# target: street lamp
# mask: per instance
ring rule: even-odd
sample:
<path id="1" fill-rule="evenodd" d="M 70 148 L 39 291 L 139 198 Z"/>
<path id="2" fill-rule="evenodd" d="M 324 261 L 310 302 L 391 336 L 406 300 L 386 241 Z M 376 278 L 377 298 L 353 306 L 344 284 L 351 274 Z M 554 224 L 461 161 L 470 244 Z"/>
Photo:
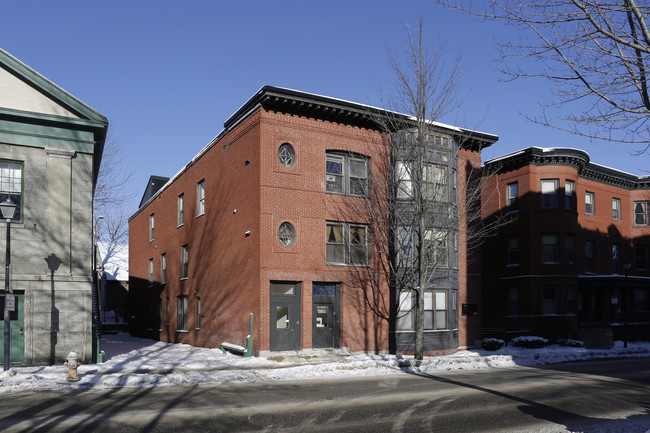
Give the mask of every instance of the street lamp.
<path id="1" fill-rule="evenodd" d="M 4 202 L 0 203 L 0 211 L 6 222 L 6 257 L 5 262 L 6 266 L 5 273 L 5 287 L 4 291 L 5 295 L 4 304 L 4 371 L 7 371 L 10 367 L 10 318 L 9 313 L 14 310 L 9 308 L 9 304 L 15 305 L 15 299 L 9 289 L 10 257 L 10 224 L 16 212 L 17 206 L 11 199 L 12 198 L 8 197 Z"/>
<path id="2" fill-rule="evenodd" d="M 625 272 L 624 297 L 625 308 L 624 323 L 624 347 L 627 348 L 628 346 L 628 337 L 629 315 L 629 300 L 628 277 L 628 273 L 631 268 L 631 264 L 629 260 L 625 260 L 622 264 L 622 267 Z"/>

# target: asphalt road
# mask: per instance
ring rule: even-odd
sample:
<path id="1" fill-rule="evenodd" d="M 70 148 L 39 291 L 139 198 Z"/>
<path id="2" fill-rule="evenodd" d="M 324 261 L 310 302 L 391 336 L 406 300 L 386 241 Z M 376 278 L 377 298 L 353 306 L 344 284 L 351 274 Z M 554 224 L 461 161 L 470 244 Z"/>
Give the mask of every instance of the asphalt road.
<path id="1" fill-rule="evenodd" d="M 356 378 L 334 381 L 289 382 L 174 388 L 127 389 L 105 392 L 0 394 L 0 431 L 77 432 L 305 432 L 320 431 L 343 432 L 605 432 L 650 432 L 650 359 L 633 359 L 557 364 L 540 368 L 526 367 L 475 371 L 447 372 L 429 376 L 408 374 L 370 378 Z"/>

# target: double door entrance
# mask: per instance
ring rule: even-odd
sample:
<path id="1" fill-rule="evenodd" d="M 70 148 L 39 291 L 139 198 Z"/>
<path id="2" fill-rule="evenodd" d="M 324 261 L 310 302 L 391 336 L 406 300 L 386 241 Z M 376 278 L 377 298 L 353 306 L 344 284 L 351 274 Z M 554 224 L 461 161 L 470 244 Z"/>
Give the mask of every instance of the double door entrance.
<path id="1" fill-rule="evenodd" d="M 271 282 L 270 293 L 270 349 L 274 351 L 301 350 L 301 296 L 302 284 L 298 282 Z M 340 321 L 339 288 L 337 284 L 325 283 L 312 283 L 312 348 L 330 348 L 339 347 L 340 329 Z"/>

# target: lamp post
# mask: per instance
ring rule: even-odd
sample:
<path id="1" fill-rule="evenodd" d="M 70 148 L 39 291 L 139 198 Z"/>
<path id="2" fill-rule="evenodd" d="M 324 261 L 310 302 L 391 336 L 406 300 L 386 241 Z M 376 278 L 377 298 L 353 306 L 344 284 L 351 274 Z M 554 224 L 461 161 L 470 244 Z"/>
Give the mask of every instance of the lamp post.
<path id="1" fill-rule="evenodd" d="M 10 274 L 10 231 L 11 221 L 14 217 L 17 206 L 11 199 L 12 198 L 8 197 L 4 202 L 0 203 L 0 211 L 6 222 L 6 233 L 5 286 L 4 291 L 5 295 L 4 304 L 4 372 L 10 368 L 10 318 L 9 313 L 11 311 L 8 306 L 10 299 L 15 302 L 9 288 Z"/>
<path id="2" fill-rule="evenodd" d="M 628 278 L 628 273 L 631 268 L 631 264 L 627 259 L 622 263 L 622 267 L 625 272 L 624 295 L 624 306 L 625 310 L 624 319 L 624 348 L 628 348 L 628 337 L 629 315 L 629 301 Z"/>

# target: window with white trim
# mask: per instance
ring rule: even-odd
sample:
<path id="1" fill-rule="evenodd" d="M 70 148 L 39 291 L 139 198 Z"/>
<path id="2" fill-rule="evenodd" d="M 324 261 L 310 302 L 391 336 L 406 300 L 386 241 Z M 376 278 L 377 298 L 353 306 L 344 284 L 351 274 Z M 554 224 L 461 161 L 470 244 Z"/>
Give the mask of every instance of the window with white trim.
<path id="1" fill-rule="evenodd" d="M 358 196 L 368 196 L 368 158 L 359 155 L 331 152 L 326 152 L 326 191 L 329 193 L 334 193 Z"/>
<path id="2" fill-rule="evenodd" d="M 149 220 L 149 240 L 150 242 L 154 240 L 154 214 L 151 214 Z"/>
<path id="3" fill-rule="evenodd" d="M 20 221 L 22 217 L 23 197 L 23 163 L 19 162 L 8 161 L 0 161 L 0 203 L 10 198 L 13 203 L 17 205 L 16 211 L 11 221 Z"/>
<path id="4" fill-rule="evenodd" d="M 181 279 L 187 279 L 188 277 L 188 270 L 189 260 L 188 245 L 183 245 L 181 248 Z"/>
<path id="5" fill-rule="evenodd" d="M 161 255 L 161 274 L 160 283 L 162 284 L 166 284 L 167 270 L 166 254 L 164 253 L 162 254 Z"/>
<path id="6" fill-rule="evenodd" d="M 425 290 L 423 294 L 424 298 L 424 315 L 423 319 L 424 325 L 424 330 L 442 330 L 449 329 L 448 318 L 448 312 L 447 291 L 437 290 Z M 397 327 L 397 331 L 411 331 L 415 329 L 414 324 L 416 312 L 415 307 L 415 293 L 411 291 L 404 291 L 399 294 L 398 304 Z"/>
<path id="7" fill-rule="evenodd" d="M 634 225 L 639 226 L 647 226 L 649 221 L 648 214 L 648 201 L 634 201 Z"/>
<path id="8" fill-rule="evenodd" d="M 585 192 L 585 214 L 594 216 L 595 212 L 595 196 L 593 192 Z"/>
<path id="9" fill-rule="evenodd" d="M 326 264 L 368 265 L 369 257 L 368 232 L 368 226 L 360 224 L 356 224 L 339 222 L 326 222 Z"/>
<path id="10" fill-rule="evenodd" d="M 518 182 L 513 182 L 508 184 L 507 183 L 506 208 L 507 212 L 513 212 L 518 210 Z"/>
<path id="11" fill-rule="evenodd" d="M 411 170 L 410 166 L 405 162 L 401 161 L 397 161 L 395 169 L 395 173 L 397 184 L 396 193 L 397 199 L 413 199 L 413 188 Z"/>
<path id="12" fill-rule="evenodd" d="M 204 215 L 205 211 L 205 180 L 201 180 L 197 185 L 197 217 Z"/>
<path id="13" fill-rule="evenodd" d="M 550 209 L 558 207 L 558 179 L 541 179 L 541 194 L 542 198 L 541 207 L 544 209 Z"/>
<path id="14" fill-rule="evenodd" d="M 180 194 L 178 197 L 177 208 L 177 226 L 179 227 L 183 225 L 184 225 L 184 194 Z"/>
<path id="15" fill-rule="evenodd" d="M 616 198 L 612 198 L 612 218 L 615 220 L 620 220 L 621 218 L 621 203 L 620 199 Z"/>
<path id="16" fill-rule="evenodd" d="M 575 182 L 571 180 L 565 180 L 565 210 L 575 210 Z"/>

